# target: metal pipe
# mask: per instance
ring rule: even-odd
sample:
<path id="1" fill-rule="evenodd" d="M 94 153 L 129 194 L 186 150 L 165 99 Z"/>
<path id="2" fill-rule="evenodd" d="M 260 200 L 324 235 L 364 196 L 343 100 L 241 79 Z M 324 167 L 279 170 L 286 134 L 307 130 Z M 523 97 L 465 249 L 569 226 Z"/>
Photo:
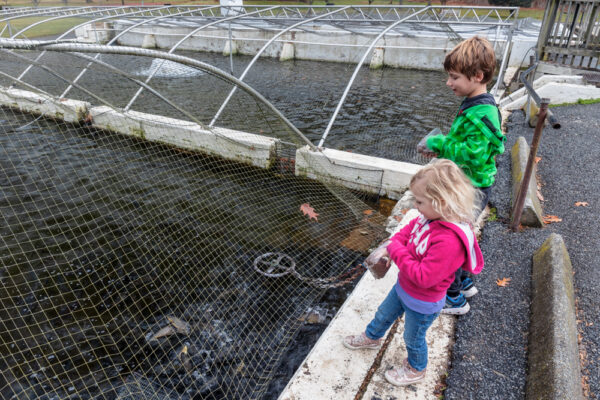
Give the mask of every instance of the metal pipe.
<path id="1" fill-rule="evenodd" d="M 241 75 L 239 79 L 243 80 L 246 75 L 255 62 L 271 43 L 272 43 L 279 37 L 285 33 L 296 27 L 305 23 L 313 21 L 339 12 L 347 9 L 352 7 L 350 6 L 345 6 L 345 7 L 302 21 L 292 25 L 276 34 L 261 48 L 250 62 Z M 237 88 L 235 86 L 229 93 L 227 97 L 213 118 L 209 125 L 212 127 L 219 117 L 235 92 Z M 315 146 L 309 141 L 311 148 Z"/>
<path id="2" fill-rule="evenodd" d="M 513 232 L 518 230 L 530 181 L 536 156 L 548 109 L 549 99 L 545 98 L 541 100 L 541 106 L 534 134 L 530 148 L 530 152 L 528 158 L 522 182 L 516 197 L 512 213 L 511 228 Z"/>
<path id="3" fill-rule="evenodd" d="M 219 20 L 205 24 L 193 30 L 187 34 L 169 49 L 168 54 L 172 54 L 182 43 L 199 31 L 210 26 L 237 19 L 265 11 L 266 10 L 260 10 L 258 11 L 254 11 L 250 13 L 239 14 L 235 16 L 229 17 Z M 140 87 L 136 93 L 132 97 L 124 109 L 128 110 L 143 91 L 143 87 Z M 159 71 L 162 64 L 162 62 L 156 69 L 152 71 L 146 79 L 144 83 L 148 83 L 155 75 Z M 274 6 L 269 9 L 275 9 L 281 6 Z"/>
<path id="4" fill-rule="evenodd" d="M 191 58 L 154 50 L 135 48 L 137 47 L 94 45 L 88 44 L 56 43 L 52 43 L 30 40 L 26 41 L 0 38 L 0 50 L 9 48 L 13 49 L 34 50 L 44 49 L 44 50 L 68 52 L 93 53 L 100 53 L 126 55 L 141 56 L 154 58 L 165 59 L 201 69 L 206 72 L 219 77 L 241 88 L 268 108 L 280 118 L 288 128 L 296 134 L 310 146 L 314 146 L 278 109 L 258 92 L 244 82 L 220 69 L 213 66 Z M 89 95 L 100 100 L 105 104 L 109 104 L 84 88 L 78 87 Z M 11 53 L 20 58 L 25 58 L 15 53 Z M 48 69 L 51 74 L 58 75 L 53 71 Z M 44 65 L 40 67 L 47 69 Z M 28 60 L 30 63 L 34 60 Z"/>
<path id="5" fill-rule="evenodd" d="M 425 7 L 425 8 L 402 19 L 392 24 L 382 31 L 371 43 L 368 49 L 364 53 L 357 65 L 353 73 L 331 118 L 318 145 L 319 148 L 323 146 L 325 140 L 345 100 L 354 81 L 364 61 L 375 45 L 387 32 L 399 24 L 414 16 L 430 9 L 432 7 Z"/>
<path id="6" fill-rule="evenodd" d="M 528 78 L 529 74 L 534 71 L 537 66 L 538 62 L 537 61 L 523 73 L 520 78 L 525 87 L 529 94 L 539 108 L 541 105 L 541 100 L 539 96 L 535 91 L 531 84 L 529 83 Z M 554 129 L 558 129 L 562 126 L 558 120 L 548 108 L 547 113 L 547 117 L 549 122 Z"/>

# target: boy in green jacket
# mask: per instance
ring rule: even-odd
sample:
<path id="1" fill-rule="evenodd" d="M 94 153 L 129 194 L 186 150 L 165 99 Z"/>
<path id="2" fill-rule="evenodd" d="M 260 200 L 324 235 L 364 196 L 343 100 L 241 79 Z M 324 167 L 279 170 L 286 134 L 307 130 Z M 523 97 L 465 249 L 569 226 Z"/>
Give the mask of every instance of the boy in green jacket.
<path id="1" fill-rule="evenodd" d="M 493 96 L 487 92 L 487 84 L 493 77 L 496 61 L 494 50 L 487 39 L 476 36 L 462 42 L 445 56 L 444 67 L 448 74 L 447 86 L 452 89 L 455 95 L 465 97 L 447 135 L 435 135 L 426 139 L 426 148 L 418 149 L 425 155 L 449 159 L 459 165 L 482 195 L 481 210 L 487 205 L 496 174 L 495 156 L 504 152 L 504 144 L 505 138 L 500 129 L 501 116 Z M 472 280 L 465 271 L 459 268 L 454 282 L 447 291 L 446 304 L 441 313 L 460 315 L 467 313 L 471 307 L 465 299 L 478 293 Z"/>

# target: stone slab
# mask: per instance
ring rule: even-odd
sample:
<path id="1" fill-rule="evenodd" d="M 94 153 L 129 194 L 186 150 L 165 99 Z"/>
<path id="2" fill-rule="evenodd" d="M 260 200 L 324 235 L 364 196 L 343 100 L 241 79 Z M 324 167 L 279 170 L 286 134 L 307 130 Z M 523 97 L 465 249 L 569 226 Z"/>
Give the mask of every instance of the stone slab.
<path id="1" fill-rule="evenodd" d="M 562 236 L 552 233 L 533 255 L 531 320 L 529 336 L 529 368 L 526 391 L 526 399 L 541 399 L 556 400 L 563 399 L 578 400 L 583 399 L 577 335 L 577 328 L 572 266 Z"/>
<path id="2" fill-rule="evenodd" d="M 514 208 L 515 201 L 523 180 L 530 149 L 524 137 L 519 137 L 516 142 L 511 151 L 512 163 L 512 203 Z M 534 167 L 527 191 L 523 211 L 520 222 L 524 226 L 540 227 L 543 226 L 542 213 L 543 213 L 540 202 L 537 196 L 536 168 Z"/>

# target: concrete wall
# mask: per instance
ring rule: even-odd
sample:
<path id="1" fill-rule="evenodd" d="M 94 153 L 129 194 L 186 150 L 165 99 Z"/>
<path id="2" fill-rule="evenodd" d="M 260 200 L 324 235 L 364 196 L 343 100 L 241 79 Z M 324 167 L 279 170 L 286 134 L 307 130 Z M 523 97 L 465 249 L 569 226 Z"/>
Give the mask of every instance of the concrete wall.
<path id="1" fill-rule="evenodd" d="M 289 32 L 281 36 L 262 54 L 266 57 L 280 58 L 284 43 L 291 43 L 294 47 L 294 57 L 298 59 L 335 62 L 355 63 L 359 61 L 367 47 L 379 32 L 366 30 L 358 35 L 326 25 L 315 25 L 307 24 L 302 27 L 306 29 Z M 451 41 L 446 35 L 424 30 L 393 33 L 388 34 L 376 45 L 384 49 L 383 64 L 391 67 L 414 68 L 430 70 L 441 70 L 445 54 L 456 45 L 457 41 Z M 157 48 L 169 49 L 194 28 L 188 27 L 149 26 L 136 28 L 120 37 L 117 42 L 121 45 L 140 47 L 145 43 Z M 184 42 L 178 49 L 185 50 L 216 52 L 223 53 L 229 40 L 229 33 L 227 29 L 210 27 L 199 32 Z M 276 32 L 256 28 L 232 25 L 233 46 L 239 54 L 254 55 Z M 529 48 L 537 44 L 537 37 L 514 38 L 508 66 L 519 66 Z M 96 33 L 85 33 L 83 28 L 76 33 L 79 41 L 91 41 Z M 115 21 L 111 29 L 118 33 L 130 25 Z M 501 51 L 504 47 L 504 39 L 499 35 L 496 55 L 501 59 Z M 478 34 L 486 36 L 486 31 L 477 32 L 474 25 L 473 32 L 463 37 Z M 490 34 L 489 40 L 495 40 L 494 34 Z M 86 29 L 99 29 L 90 25 Z"/>
<path id="2" fill-rule="evenodd" d="M 90 103 L 68 99 L 58 99 L 27 91 L 0 87 L 0 104 L 26 112 L 72 123 L 84 123 L 97 128 L 155 142 L 212 155 L 266 169 L 273 167 L 277 161 L 276 149 L 279 143 L 279 139 L 251 133 L 216 127 L 210 129 L 192 122 L 133 111 L 124 112 L 105 106 L 92 107 Z M 295 174 L 301 176 L 395 199 L 399 199 L 408 186 L 411 176 L 421 167 L 418 165 L 330 149 L 313 150 L 305 147 L 297 150 Z"/>

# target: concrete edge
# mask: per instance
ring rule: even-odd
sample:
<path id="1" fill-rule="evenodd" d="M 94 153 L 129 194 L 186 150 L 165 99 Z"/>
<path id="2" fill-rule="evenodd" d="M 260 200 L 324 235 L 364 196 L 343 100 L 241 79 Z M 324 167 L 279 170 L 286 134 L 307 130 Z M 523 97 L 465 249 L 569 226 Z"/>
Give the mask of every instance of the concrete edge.
<path id="1" fill-rule="evenodd" d="M 526 399 L 563 399 L 578 400 L 583 398 L 577 336 L 578 336 L 571 262 L 562 237 L 553 232 L 533 255 L 531 321 L 529 333 L 529 352 L 528 357 L 529 369 L 527 378 Z"/>
<path id="2" fill-rule="evenodd" d="M 524 137 L 519 137 L 515 143 L 511 150 L 512 182 L 512 204 L 514 205 L 516 197 L 523 180 L 529 154 L 529 146 Z M 529 184 L 520 223 L 524 226 L 539 227 L 543 227 L 542 212 L 542 208 L 539 200 L 537 196 L 537 183 L 535 169 L 534 169 Z"/>

